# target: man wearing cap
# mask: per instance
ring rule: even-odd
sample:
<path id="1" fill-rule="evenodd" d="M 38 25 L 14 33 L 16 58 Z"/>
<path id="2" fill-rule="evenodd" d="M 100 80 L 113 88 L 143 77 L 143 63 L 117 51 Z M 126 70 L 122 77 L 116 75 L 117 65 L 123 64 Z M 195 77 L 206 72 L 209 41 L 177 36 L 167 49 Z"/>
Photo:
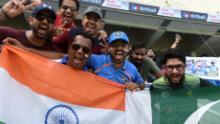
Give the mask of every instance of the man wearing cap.
<path id="1" fill-rule="evenodd" d="M 116 31 L 111 34 L 108 41 L 109 45 L 108 49 L 109 53 L 109 55 L 104 54 L 102 55 L 95 55 L 93 54 L 90 58 L 88 62 L 88 66 L 93 68 L 95 74 L 108 79 L 125 85 L 127 89 L 131 90 L 132 91 L 138 88 L 144 88 L 144 81 L 141 77 L 134 65 L 132 64 L 127 60 L 126 61 L 126 56 L 128 55 L 130 47 L 129 44 L 129 40 L 127 36 L 124 32 L 120 31 Z"/>
<path id="2" fill-rule="evenodd" d="M 104 47 L 102 47 L 106 45 L 106 41 L 107 34 L 102 36 L 102 38 L 99 38 L 99 32 L 102 26 L 102 21 L 103 17 L 102 10 L 100 7 L 90 6 L 85 10 L 82 21 L 82 27 L 76 28 L 72 28 L 69 33 L 70 34 L 66 33 L 58 38 L 57 36 L 55 40 L 54 38 L 53 41 L 60 49 L 60 51 L 66 53 L 68 49 L 68 46 L 71 40 L 70 41 L 70 37 L 74 37 L 75 33 L 76 35 L 78 31 L 79 32 L 83 31 L 89 33 L 95 40 L 94 39 L 95 43 L 92 52 L 92 53 L 96 54 L 100 54 L 103 52 L 101 52 Z"/>
<path id="3" fill-rule="evenodd" d="M 24 46 L 30 48 L 34 48 L 40 50 L 54 50 L 54 47 L 50 41 L 51 36 L 53 31 L 54 26 L 54 22 L 56 18 L 56 14 L 52 7 L 46 4 L 42 4 L 33 9 L 32 16 L 29 17 L 29 23 L 32 29 L 31 30 L 23 31 L 25 30 L 20 30 L 8 27 L 0 27 L 0 42 L 2 42 L 5 38 L 9 37 L 18 41 Z M 14 1 L 10 1 L 3 6 L 1 11 L 3 11 L 5 16 L 10 17 L 14 17 L 20 13 L 23 12 L 23 4 L 19 3 L 15 4 Z M 13 13 L 12 10 L 16 8 L 21 8 L 16 10 L 19 10 L 15 13 Z M 7 41 L 11 39 L 9 39 L 4 40 Z"/>

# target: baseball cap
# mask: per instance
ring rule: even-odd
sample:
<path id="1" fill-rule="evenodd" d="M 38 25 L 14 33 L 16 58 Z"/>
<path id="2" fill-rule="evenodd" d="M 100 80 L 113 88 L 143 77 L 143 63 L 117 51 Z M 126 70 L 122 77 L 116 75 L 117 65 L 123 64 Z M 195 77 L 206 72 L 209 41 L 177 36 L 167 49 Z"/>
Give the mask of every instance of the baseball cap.
<path id="1" fill-rule="evenodd" d="M 56 19 L 56 15 L 55 10 L 52 8 L 53 7 L 47 4 L 41 4 L 37 6 L 37 8 L 36 6 L 32 12 L 32 16 L 33 16 L 44 10 L 48 10 L 48 12 L 50 12 L 52 18 L 55 19 Z"/>
<path id="2" fill-rule="evenodd" d="M 93 6 L 89 6 L 85 11 L 83 15 L 86 15 L 88 13 L 95 13 L 100 17 L 98 18 L 103 19 L 103 15 L 102 10 L 100 7 Z"/>
<path id="3" fill-rule="evenodd" d="M 110 44 L 115 41 L 117 40 L 121 40 L 127 43 L 129 43 L 129 40 L 127 35 L 125 35 L 127 34 L 121 31 L 117 31 L 113 32 L 109 37 L 108 42 Z"/>

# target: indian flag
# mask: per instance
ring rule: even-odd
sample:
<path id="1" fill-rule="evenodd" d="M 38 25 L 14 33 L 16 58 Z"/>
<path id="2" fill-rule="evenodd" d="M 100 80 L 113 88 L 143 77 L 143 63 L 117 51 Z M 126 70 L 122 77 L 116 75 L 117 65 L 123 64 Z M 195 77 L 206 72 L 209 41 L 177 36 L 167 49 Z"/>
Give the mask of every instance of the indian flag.
<path id="1" fill-rule="evenodd" d="M 26 51 L 10 46 L 5 46 L 0 56 L 0 124 L 76 124 L 143 124 L 152 123 L 151 110 L 150 93 L 146 91 L 137 92 L 133 93 L 129 92 L 125 92 L 125 87 L 119 84 L 86 72 L 79 70 L 72 69 L 67 65 L 63 65 Z"/>

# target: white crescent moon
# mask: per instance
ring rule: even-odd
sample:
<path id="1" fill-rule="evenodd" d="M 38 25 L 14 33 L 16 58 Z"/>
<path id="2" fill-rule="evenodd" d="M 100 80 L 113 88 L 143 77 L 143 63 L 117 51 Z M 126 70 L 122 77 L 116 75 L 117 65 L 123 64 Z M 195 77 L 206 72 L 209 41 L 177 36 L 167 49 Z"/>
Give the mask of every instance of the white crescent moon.
<path id="1" fill-rule="evenodd" d="M 200 119 L 201 119 L 201 118 L 209 108 L 210 108 L 216 104 L 220 102 L 220 100 L 219 100 L 209 103 L 206 105 L 198 109 L 189 116 L 184 123 L 185 124 L 198 124 Z"/>

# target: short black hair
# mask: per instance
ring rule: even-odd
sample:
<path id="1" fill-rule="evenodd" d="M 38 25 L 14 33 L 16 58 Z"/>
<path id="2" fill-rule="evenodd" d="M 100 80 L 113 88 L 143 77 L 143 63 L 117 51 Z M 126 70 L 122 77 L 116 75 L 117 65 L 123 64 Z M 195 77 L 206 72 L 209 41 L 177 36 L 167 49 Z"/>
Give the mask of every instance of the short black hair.
<path id="1" fill-rule="evenodd" d="M 170 49 L 165 52 L 163 56 L 162 63 L 164 66 L 168 60 L 171 59 L 175 59 L 175 58 L 180 60 L 181 61 L 185 64 L 186 62 L 186 57 L 183 51 L 180 49 L 174 48 L 176 49 Z"/>
<path id="2" fill-rule="evenodd" d="M 92 36 L 86 32 L 84 31 L 79 31 L 76 33 L 71 37 L 70 36 L 71 42 L 69 42 L 69 45 L 71 45 L 73 41 L 76 36 L 80 35 L 84 37 L 89 39 L 90 41 L 91 39 L 92 47 L 93 47 L 95 43 L 94 38 L 92 38 Z"/>
<path id="3" fill-rule="evenodd" d="M 156 51 L 152 48 L 150 47 L 146 49 L 148 50 L 146 51 L 151 50 L 154 52 Z"/>
<path id="4" fill-rule="evenodd" d="M 137 50 L 135 49 L 145 48 L 146 50 L 145 44 L 133 44 L 132 47 L 132 51 Z"/>
<path id="5" fill-rule="evenodd" d="M 79 0 L 72 0 L 75 1 L 76 5 L 76 10 L 79 11 L 80 5 L 79 4 Z M 58 4 L 59 8 L 61 8 L 63 1 L 64 0 L 59 0 Z"/>

